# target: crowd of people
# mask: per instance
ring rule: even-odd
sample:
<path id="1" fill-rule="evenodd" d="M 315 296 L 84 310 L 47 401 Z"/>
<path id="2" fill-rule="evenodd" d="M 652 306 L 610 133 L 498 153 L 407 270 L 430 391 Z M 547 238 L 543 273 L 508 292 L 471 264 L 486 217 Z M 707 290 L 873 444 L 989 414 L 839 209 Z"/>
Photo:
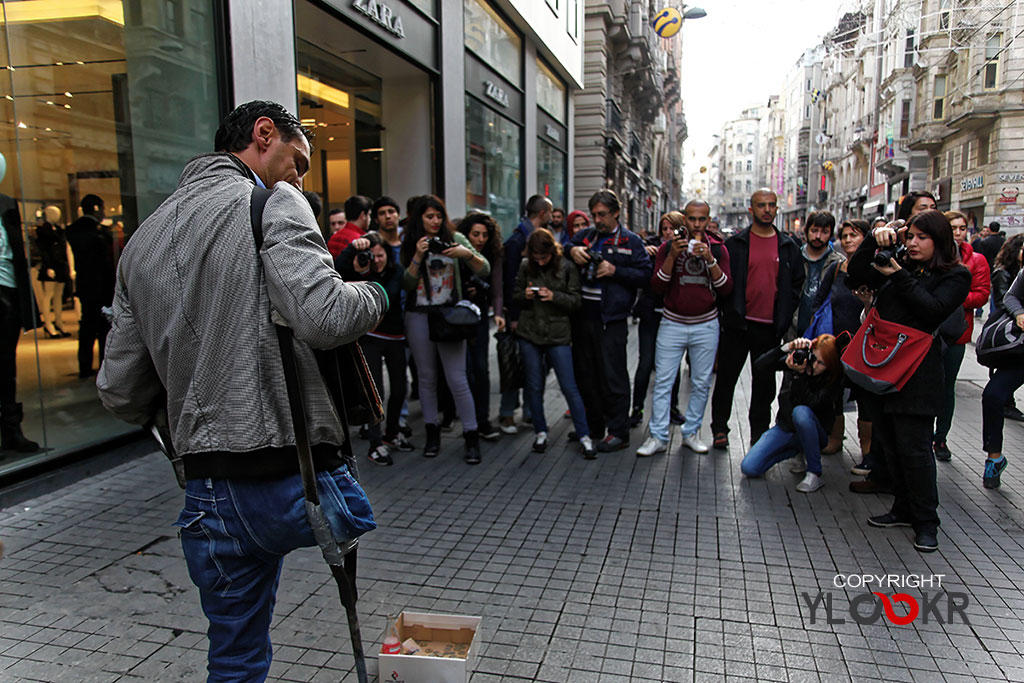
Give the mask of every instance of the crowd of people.
<path id="1" fill-rule="evenodd" d="M 523 218 L 502 244 L 500 228 L 488 214 L 473 211 L 452 222 L 440 197 L 411 197 L 403 216 L 395 199 L 352 197 L 329 221 L 334 231 L 326 243 L 345 279 L 378 281 L 400 303 L 362 341 L 378 387 L 388 367 L 386 428 L 368 427 L 369 459 L 390 466 L 394 450 L 414 451 L 416 438 L 407 420 L 409 375 L 423 415 L 423 456 L 438 456 L 441 433 L 458 414 L 463 429 L 466 463 L 481 463 L 480 441 L 517 433 L 516 409 L 533 430 L 533 452 L 544 453 L 550 442 L 544 398 L 547 375 L 553 370 L 575 429 L 569 434 L 586 458 L 630 447 L 630 430 L 645 427 L 645 406 L 650 391 L 651 411 L 637 456 L 650 457 L 670 449 L 672 425 L 679 425 L 682 445 L 697 454 L 730 448 L 730 417 L 741 372 L 749 357 L 751 365 L 746 453 L 740 468 L 746 476 L 760 476 L 777 463 L 793 458 L 792 472 L 804 475 L 795 490 L 810 493 L 823 487 L 821 456 L 842 450 L 846 412 L 855 408 L 860 452 L 852 473 L 866 478 L 849 483 L 855 493 L 896 492 L 892 512 L 869 521 L 876 526 L 913 525 L 920 550 L 934 550 L 938 525 L 935 462 L 953 457 L 947 442 L 955 409 L 955 382 L 973 332 L 975 311 L 989 303 L 991 316 L 1008 308 L 1020 324 L 1021 235 L 1008 240 L 992 225 L 970 243 L 967 216 L 956 211 L 938 212 L 929 192 L 911 192 L 900 200 L 894 220 L 837 219 L 827 211 L 810 212 L 799 235 L 776 229 L 777 197 L 770 189 L 752 193 L 750 227 L 726 238 L 718 230 L 706 202 L 695 200 L 661 217 L 656 235 L 638 235 L 624 225 L 616 193 L 604 189 L 592 195 L 586 211 L 566 211 L 539 194 L 526 201 Z M 912 375 L 896 390 L 879 394 L 846 378 L 842 356 L 872 311 L 882 320 L 929 333 L 933 339 Z M 984 395 L 984 486 L 996 488 L 1007 462 L 1002 453 L 1003 418 L 1024 419 L 1012 400 L 1024 377 L 1016 368 L 999 368 Z M 500 366 L 521 368 L 521 383 L 503 382 L 497 420 L 490 415 L 491 331 L 514 338 L 517 345 L 499 345 Z M 636 325 L 639 360 L 630 379 L 626 352 L 631 318 Z M 446 311 L 470 305 L 475 312 L 462 327 L 443 323 Z M 700 437 L 710 399 L 710 445 Z M 683 382 L 689 388 L 684 412 L 677 405 Z M 771 408 L 778 389 L 779 411 L 772 425 Z"/>

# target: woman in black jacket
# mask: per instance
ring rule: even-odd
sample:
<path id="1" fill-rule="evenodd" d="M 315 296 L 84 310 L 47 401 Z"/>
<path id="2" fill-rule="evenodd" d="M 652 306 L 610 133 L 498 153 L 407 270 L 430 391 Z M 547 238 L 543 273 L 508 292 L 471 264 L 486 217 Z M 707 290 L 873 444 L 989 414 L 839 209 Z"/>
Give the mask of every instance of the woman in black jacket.
<path id="1" fill-rule="evenodd" d="M 948 317 L 963 304 L 969 291 L 971 276 L 967 268 L 961 265 L 949 222 L 939 211 L 928 210 L 915 215 L 898 232 L 891 226 L 876 228 L 864 240 L 848 266 L 848 282 L 852 288 L 880 273 L 884 280 L 875 295 L 875 306 L 879 318 L 934 334 Z M 876 419 L 873 425 L 873 440 L 882 441 L 895 499 L 890 512 L 869 518 L 868 523 L 875 527 L 913 526 L 915 533 L 914 546 L 923 553 L 937 550 L 938 500 L 932 438 L 934 417 L 942 408 L 944 386 L 941 342 L 936 335 L 925 358 L 900 391 L 870 398 L 877 404 Z M 884 267 L 873 262 L 879 247 L 889 249 L 901 243 L 907 247 L 903 263 L 892 257 Z"/>
<path id="2" fill-rule="evenodd" d="M 806 476 L 796 487 L 796 491 L 808 493 L 822 488 L 821 450 L 828 440 L 828 434 L 840 409 L 843 383 L 840 359 L 835 337 L 829 334 L 822 334 L 814 340 L 797 338 L 763 354 L 754 362 L 754 370 L 766 373 L 784 370 L 782 387 L 779 394 L 779 409 L 775 426 L 766 431 L 748 451 L 741 464 L 741 472 L 748 477 L 761 476 L 775 464 L 803 453 L 805 463 L 791 469 L 795 473 L 806 472 Z M 799 357 L 800 352 L 806 353 L 806 357 Z"/>
<path id="3" fill-rule="evenodd" d="M 403 269 L 393 261 L 394 250 L 387 246 L 378 232 L 369 232 L 349 244 L 335 259 L 336 270 L 347 280 L 375 281 L 386 290 L 391 305 L 378 326 L 359 340 L 373 379 L 377 387 L 383 389 L 383 363 L 387 366 L 390 384 L 386 410 L 386 429 L 382 439 L 379 423 L 370 425 L 366 433 L 370 444 L 368 458 L 379 465 L 393 465 L 391 450 L 413 451 L 414 447 L 399 430 L 399 419 L 406 392 L 406 348 L 404 322 L 401 308 L 398 304 L 402 291 Z"/>

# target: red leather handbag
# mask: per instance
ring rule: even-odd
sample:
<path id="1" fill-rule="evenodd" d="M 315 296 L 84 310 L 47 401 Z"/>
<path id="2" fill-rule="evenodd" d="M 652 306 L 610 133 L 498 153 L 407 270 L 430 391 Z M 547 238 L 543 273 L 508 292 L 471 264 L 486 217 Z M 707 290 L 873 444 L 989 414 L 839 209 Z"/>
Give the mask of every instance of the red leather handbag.
<path id="1" fill-rule="evenodd" d="M 899 392 L 922 363 L 934 340 L 934 335 L 914 328 L 884 320 L 878 314 L 876 308 L 871 308 L 864 321 L 843 353 L 841 358 L 845 373 L 852 382 L 870 392 L 881 395 Z"/>

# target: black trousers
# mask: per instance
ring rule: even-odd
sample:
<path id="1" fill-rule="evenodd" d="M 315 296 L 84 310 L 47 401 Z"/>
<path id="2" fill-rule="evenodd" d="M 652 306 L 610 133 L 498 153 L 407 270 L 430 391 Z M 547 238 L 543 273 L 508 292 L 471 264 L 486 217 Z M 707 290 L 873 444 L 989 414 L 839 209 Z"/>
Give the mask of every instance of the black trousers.
<path id="1" fill-rule="evenodd" d="M 730 420 L 736 385 L 748 355 L 752 362 L 765 352 L 781 344 L 781 339 L 776 336 L 772 324 L 747 321 L 747 329 L 739 330 L 728 328 L 722 328 L 718 350 L 718 369 L 712 400 L 712 413 L 711 428 L 713 434 L 729 432 L 728 421 Z M 771 405 L 776 395 L 775 371 L 756 372 L 752 369 L 752 384 L 748 417 L 751 435 L 750 442 L 755 443 L 770 426 L 771 416 Z"/>
<path id="2" fill-rule="evenodd" d="M 406 342 L 399 340 L 388 340 L 367 336 L 359 340 L 372 377 L 379 391 L 383 391 L 383 364 L 388 369 L 389 384 L 385 416 L 385 436 L 393 437 L 398 433 L 400 415 L 406 392 Z M 368 435 L 371 449 L 379 445 L 381 441 L 380 424 L 369 426 Z"/>
<path id="3" fill-rule="evenodd" d="M 7 406 L 14 403 L 16 399 L 16 350 L 21 332 L 21 320 L 17 289 L 4 286 L 0 286 L 0 404 Z"/>
<path id="4" fill-rule="evenodd" d="M 932 447 L 934 416 L 922 415 L 898 415 L 882 412 L 873 423 L 872 441 L 878 440 L 884 443 L 885 458 L 894 498 L 891 513 L 903 519 L 909 519 L 916 531 L 935 531 L 940 524 L 937 512 L 938 500 L 935 459 Z"/>
<path id="5" fill-rule="evenodd" d="M 474 337 L 468 340 L 467 347 L 467 376 L 476 408 L 478 426 L 489 421 L 490 392 L 489 357 L 488 350 L 490 335 L 490 320 L 485 315 L 478 325 Z"/>
<path id="6" fill-rule="evenodd" d="M 104 354 L 106 337 L 111 327 L 101 312 L 102 307 L 107 304 L 100 299 L 80 298 L 82 312 L 80 324 L 78 352 L 79 373 L 83 375 L 91 373 L 93 369 L 93 348 L 98 340 L 99 346 L 99 361 L 102 365 Z"/>
<path id="7" fill-rule="evenodd" d="M 574 325 L 573 363 L 578 387 L 583 398 L 587 420 L 593 437 L 599 440 L 606 432 L 625 441 L 629 440 L 629 421 L 630 381 L 627 366 L 626 346 L 628 335 L 628 328 L 626 319 L 605 324 L 598 320 L 582 318 Z"/>
<path id="8" fill-rule="evenodd" d="M 643 409 L 646 399 L 655 363 L 657 336 L 662 315 L 652 311 L 642 314 L 639 319 L 638 330 L 638 345 L 639 355 L 637 367 L 634 374 L 632 406 L 634 411 Z M 680 373 L 677 372 L 671 396 L 671 409 L 678 412 L 678 400 L 680 388 Z"/>

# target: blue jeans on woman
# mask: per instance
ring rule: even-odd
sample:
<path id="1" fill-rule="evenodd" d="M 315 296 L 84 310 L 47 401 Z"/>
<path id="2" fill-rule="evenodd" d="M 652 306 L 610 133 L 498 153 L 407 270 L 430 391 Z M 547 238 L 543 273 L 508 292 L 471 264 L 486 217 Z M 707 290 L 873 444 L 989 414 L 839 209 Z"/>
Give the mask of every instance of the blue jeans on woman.
<path id="1" fill-rule="evenodd" d="M 184 506 L 177 523 L 190 578 L 199 590 L 202 608 L 209 621 L 208 682 L 248 683 L 265 681 L 271 664 L 272 650 L 269 632 L 284 555 L 298 548 L 317 545 L 308 523 L 300 474 L 272 479 L 189 479 L 186 485 Z M 345 467 L 316 473 L 322 507 L 337 541 L 345 541 L 375 528 L 372 511 L 359 485 Z"/>
<path id="2" fill-rule="evenodd" d="M 576 433 L 581 438 L 590 434 L 582 398 L 575 381 L 571 348 L 567 345 L 540 346 L 521 338 L 519 342 L 523 358 L 525 374 L 525 395 L 532 414 L 534 433 L 548 432 L 543 403 L 545 373 L 543 360 L 545 356 L 553 369 L 569 408 Z"/>
<path id="3" fill-rule="evenodd" d="M 764 433 L 747 453 L 741 464 L 741 470 L 744 475 L 750 477 L 761 476 L 777 463 L 796 456 L 802 451 L 807 461 L 807 472 L 821 475 L 821 449 L 827 444 L 828 436 L 812 410 L 808 406 L 800 405 L 793 408 L 792 419 L 795 432 L 787 431 L 777 424 Z"/>

